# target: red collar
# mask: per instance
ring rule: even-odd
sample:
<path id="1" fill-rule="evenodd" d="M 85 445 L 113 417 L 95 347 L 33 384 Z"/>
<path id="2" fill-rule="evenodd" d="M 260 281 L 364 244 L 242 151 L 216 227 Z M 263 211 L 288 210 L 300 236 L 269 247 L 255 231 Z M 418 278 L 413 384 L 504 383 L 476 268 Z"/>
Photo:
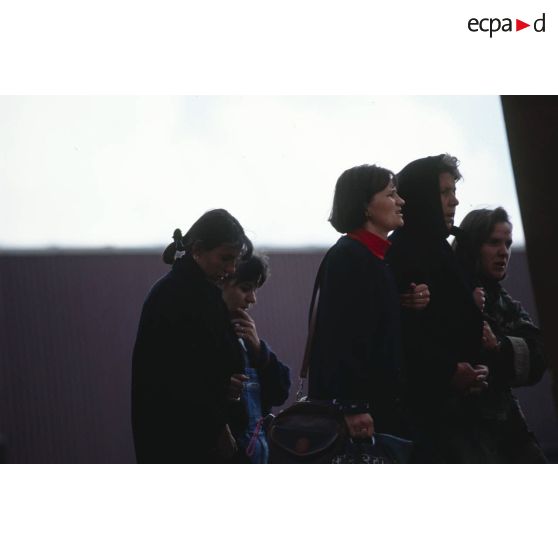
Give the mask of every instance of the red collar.
<path id="1" fill-rule="evenodd" d="M 382 260 L 383 260 L 386 253 L 391 244 L 391 242 L 363 228 L 359 228 L 347 234 L 347 236 L 362 243 L 365 246 L 377 257 Z"/>

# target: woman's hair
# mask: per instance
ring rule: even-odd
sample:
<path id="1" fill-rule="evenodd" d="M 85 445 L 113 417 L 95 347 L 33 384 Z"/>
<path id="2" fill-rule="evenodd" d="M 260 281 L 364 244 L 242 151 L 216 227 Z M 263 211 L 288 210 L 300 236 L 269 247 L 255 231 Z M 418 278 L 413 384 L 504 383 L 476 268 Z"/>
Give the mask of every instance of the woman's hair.
<path id="1" fill-rule="evenodd" d="M 495 209 L 479 209 L 470 211 L 465 217 L 461 223 L 458 229 L 460 231 L 453 243 L 453 247 L 459 260 L 468 271 L 477 274 L 479 270 L 480 251 L 482 246 L 489 238 L 493 231 L 495 226 L 500 223 L 508 223 L 511 227 L 511 223 L 508 214 L 505 209 L 500 206 Z"/>
<path id="2" fill-rule="evenodd" d="M 468 213 L 460 224 L 459 228 L 466 233 L 472 249 L 477 253 L 480 251 L 482 244 L 486 242 L 492 233 L 496 224 L 505 223 L 511 224 L 508 214 L 505 209 L 500 206 L 495 209 L 481 209 L 473 210 Z"/>
<path id="3" fill-rule="evenodd" d="M 456 181 L 461 180 L 462 176 L 458 168 L 460 163 L 458 159 L 450 154 L 446 153 L 440 157 L 439 168 L 438 170 L 439 174 L 446 172 L 450 173 Z"/>
<path id="4" fill-rule="evenodd" d="M 241 252 L 243 259 L 249 258 L 252 253 L 252 243 L 245 234 L 241 224 L 229 213 L 223 209 L 216 209 L 205 212 L 191 227 L 183 237 L 179 228 L 175 230 L 173 236 L 174 242 L 169 245 L 163 253 L 163 261 L 168 264 L 172 264 L 178 252 L 192 253 L 194 247 L 204 250 L 211 250 L 222 245 L 238 248 Z"/>
<path id="5" fill-rule="evenodd" d="M 365 164 L 351 168 L 343 172 L 336 183 L 333 203 L 329 221 L 336 230 L 341 233 L 346 233 L 359 228 L 366 222 L 365 210 L 372 197 L 377 193 L 385 189 L 391 180 L 395 182 L 394 174 L 390 170 L 374 165 Z"/>
<path id="6" fill-rule="evenodd" d="M 255 284 L 256 288 L 260 288 L 265 282 L 270 275 L 269 264 L 269 260 L 266 255 L 259 253 L 255 253 L 243 261 L 236 267 L 236 272 L 226 277 L 226 282 L 232 284 L 238 284 L 247 282 Z"/>

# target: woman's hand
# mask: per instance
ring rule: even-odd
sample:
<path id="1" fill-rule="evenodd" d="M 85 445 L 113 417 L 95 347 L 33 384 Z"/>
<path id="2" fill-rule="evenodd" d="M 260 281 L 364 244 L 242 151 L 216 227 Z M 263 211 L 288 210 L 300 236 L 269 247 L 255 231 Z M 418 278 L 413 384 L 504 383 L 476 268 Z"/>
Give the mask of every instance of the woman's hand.
<path id="1" fill-rule="evenodd" d="M 475 393 L 479 393 L 485 390 L 488 386 L 488 380 L 489 370 L 487 366 L 483 365 L 475 365 L 474 369 L 477 375 L 476 383 L 469 388 L 468 393 L 472 394 Z"/>
<path id="2" fill-rule="evenodd" d="M 232 321 L 236 334 L 247 343 L 257 356 L 259 356 L 260 346 L 260 340 L 258 336 L 255 323 L 252 317 L 245 311 L 241 309 L 237 309 L 234 313 L 235 317 Z"/>
<path id="3" fill-rule="evenodd" d="M 486 295 L 484 289 L 480 287 L 478 287 L 474 289 L 473 294 L 473 298 L 475 303 L 481 312 L 483 313 L 486 300 Z"/>
<path id="4" fill-rule="evenodd" d="M 404 293 L 400 295 L 400 303 L 403 308 L 415 310 L 423 310 L 430 303 L 430 294 L 428 285 L 411 283 L 408 290 Z"/>
<path id="5" fill-rule="evenodd" d="M 477 393 L 482 391 L 488 387 L 487 379 L 488 377 L 489 371 L 487 367 L 483 365 L 479 365 L 472 367 L 469 363 L 463 362 L 459 362 L 453 377 L 453 384 L 455 388 L 461 392 L 472 393 Z"/>
<path id="6" fill-rule="evenodd" d="M 485 320 L 483 323 L 482 346 L 487 350 L 499 350 L 500 346 L 500 343 L 487 322 Z"/>
<path id="7" fill-rule="evenodd" d="M 363 414 L 344 415 L 345 421 L 351 438 L 371 438 L 374 433 L 374 423 L 370 414 L 366 413 L 361 413 Z"/>

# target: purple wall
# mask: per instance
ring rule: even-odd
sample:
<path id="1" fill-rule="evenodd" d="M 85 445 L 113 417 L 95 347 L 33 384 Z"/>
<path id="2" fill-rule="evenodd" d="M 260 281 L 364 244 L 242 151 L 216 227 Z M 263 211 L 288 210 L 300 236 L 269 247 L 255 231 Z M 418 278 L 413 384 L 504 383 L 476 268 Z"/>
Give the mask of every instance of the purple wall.
<path id="1" fill-rule="evenodd" d="M 151 284 L 168 269 L 160 261 L 159 252 L 107 252 L 76 253 L 0 254 L 0 432 L 5 437 L 7 462 L 53 463 L 125 463 L 134 461 L 130 421 L 130 368 L 131 354 L 142 303 Z M 322 252 L 276 252 L 271 254 L 272 276 L 258 294 L 259 303 L 253 311 L 261 337 L 267 339 L 280 357 L 298 373 L 305 341 L 306 315 L 314 277 Z M 538 387 L 518 390 L 529 422 L 545 446 L 552 452 L 558 452 L 558 430 L 547 378 Z M 533 312 L 533 300 L 527 275 L 524 254 L 516 252 L 512 261 L 511 279 L 507 285 L 511 293 L 522 300 L 528 311 Z M 291 401 L 295 394 L 298 381 L 295 377 Z"/>

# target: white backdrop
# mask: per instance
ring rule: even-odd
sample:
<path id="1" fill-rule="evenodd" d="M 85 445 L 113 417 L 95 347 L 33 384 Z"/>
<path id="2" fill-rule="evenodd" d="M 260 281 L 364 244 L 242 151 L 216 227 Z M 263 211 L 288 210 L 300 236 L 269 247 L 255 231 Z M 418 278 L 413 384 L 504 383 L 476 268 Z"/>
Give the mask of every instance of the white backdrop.
<path id="1" fill-rule="evenodd" d="M 524 242 L 499 98 L 495 96 L 153 96 L 17 96 L 0 98 L 0 134 L 2 201 L 0 208 L 0 248 L 84 247 L 137 247 L 166 245 L 177 226 L 185 230 L 205 210 L 223 206 L 238 218 L 257 245 L 268 247 L 328 246 L 338 235 L 327 222 L 335 182 L 342 170 L 361 163 L 376 163 L 398 172 L 411 159 L 446 152 L 458 156 L 465 179 L 458 187 L 457 224 L 469 209 L 500 204 L 507 208 L 515 225 L 516 243 Z"/>

